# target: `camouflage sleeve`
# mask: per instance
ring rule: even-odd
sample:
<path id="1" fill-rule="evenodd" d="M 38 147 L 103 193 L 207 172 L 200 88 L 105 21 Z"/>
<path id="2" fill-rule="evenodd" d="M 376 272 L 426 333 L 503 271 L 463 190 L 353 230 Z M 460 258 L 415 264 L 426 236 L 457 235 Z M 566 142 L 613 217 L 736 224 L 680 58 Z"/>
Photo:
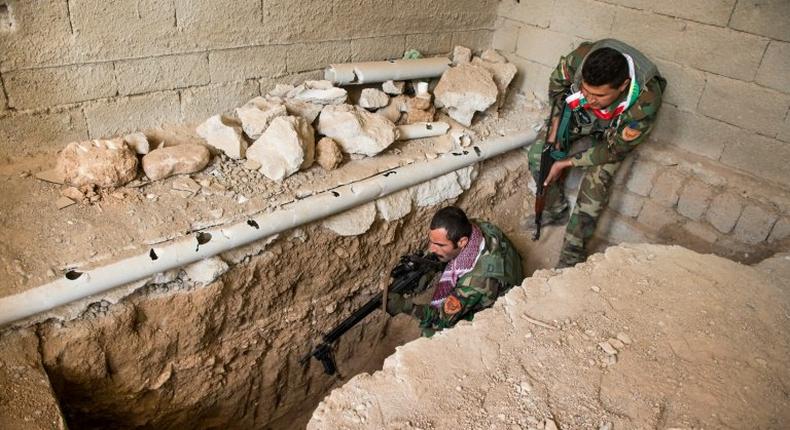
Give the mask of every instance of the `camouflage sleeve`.
<path id="1" fill-rule="evenodd" d="M 478 310 L 486 308 L 492 305 L 498 296 L 501 288 L 499 280 L 491 278 L 483 278 L 476 282 L 472 282 L 469 286 L 456 287 L 445 300 L 442 306 L 438 309 L 430 305 L 415 305 L 412 314 L 420 320 L 421 327 L 427 327 L 437 331 L 455 325 L 459 320 L 467 319 Z"/>
<path id="2" fill-rule="evenodd" d="M 636 103 L 624 114 L 616 130 L 606 134 L 605 142 L 595 145 L 590 149 L 576 156 L 570 160 L 573 166 L 584 167 L 622 161 L 628 153 L 645 140 L 654 127 L 656 116 L 661 104 L 662 94 L 658 81 L 654 79 L 648 83 L 646 90 L 642 92 Z"/>

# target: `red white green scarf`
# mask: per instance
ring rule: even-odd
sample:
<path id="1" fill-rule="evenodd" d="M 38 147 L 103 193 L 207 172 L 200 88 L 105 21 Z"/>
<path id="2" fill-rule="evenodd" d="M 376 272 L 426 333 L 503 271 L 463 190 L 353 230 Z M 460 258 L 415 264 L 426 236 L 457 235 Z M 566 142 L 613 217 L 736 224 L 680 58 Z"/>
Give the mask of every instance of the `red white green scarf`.
<path id="1" fill-rule="evenodd" d="M 640 88 L 635 75 L 635 68 L 633 60 L 629 55 L 623 54 L 627 60 L 629 69 L 630 84 L 627 98 L 616 106 L 613 110 L 605 109 L 596 109 L 590 108 L 588 102 L 581 91 L 577 91 L 566 98 L 566 103 L 575 111 L 581 108 L 592 112 L 597 117 L 603 120 L 610 120 L 618 116 L 632 106 L 636 101 L 640 92 Z"/>

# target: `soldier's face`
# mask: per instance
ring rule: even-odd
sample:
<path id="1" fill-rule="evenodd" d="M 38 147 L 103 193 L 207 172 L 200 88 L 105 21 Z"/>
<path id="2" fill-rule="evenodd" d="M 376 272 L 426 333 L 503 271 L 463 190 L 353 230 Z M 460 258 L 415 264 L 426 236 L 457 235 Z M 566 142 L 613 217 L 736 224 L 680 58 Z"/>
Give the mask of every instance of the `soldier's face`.
<path id="1" fill-rule="evenodd" d="M 581 85 L 581 92 L 589 103 L 590 107 L 594 109 L 603 109 L 611 105 L 622 93 L 630 84 L 630 79 L 626 79 L 624 83 L 619 87 L 612 87 L 607 84 L 596 86 L 590 85 L 583 81 Z"/>
<path id="2" fill-rule="evenodd" d="M 444 262 L 448 262 L 456 257 L 468 243 L 468 237 L 462 237 L 456 244 L 448 238 L 446 229 L 442 228 L 437 228 L 439 229 L 430 230 L 429 235 L 429 251 L 437 255 L 440 261 Z"/>

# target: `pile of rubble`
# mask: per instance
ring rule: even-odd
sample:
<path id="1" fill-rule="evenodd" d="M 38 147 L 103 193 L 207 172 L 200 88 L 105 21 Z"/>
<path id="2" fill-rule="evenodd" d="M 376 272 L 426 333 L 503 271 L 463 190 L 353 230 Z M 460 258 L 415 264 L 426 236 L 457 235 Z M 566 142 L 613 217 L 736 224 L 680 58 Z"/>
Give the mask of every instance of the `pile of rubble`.
<path id="1" fill-rule="evenodd" d="M 349 89 L 338 87 L 328 80 L 306 81 L 299 85 L 278 85 L 268 94 L 254 98 L 235 110 L 235 115 L 213 115 L 194 130 L 204 142 L 187 143 L 151 142 L 142 131 L 111 139 L 69 143 L 61 152 L 55 169 L 47 180 L 68 185 L 58 206 L 64 207 L 77 201 L 93 201 L 100 198 L 95 189 L 121 187 L 138 178 L 140 166 L 145 176 L 140 182 L 157 181 L 171 176 L 199 172 L 208 165 L 213 155 L 221 154 L 274 181 L 280 181 L 317 163 L 324 169 L 331 170 L 341 165 L 345 157 L 372 157 L 385 150 L 398 140 L 440 136 L 447 144 L 441 146 L 444 152 L 471 144 L 469 129 L 476 112 L 497 112 L 502 103 L 508 86 L 516 74 L 516 67 L 495 51 L 486 49 L 478 58 L 470 49 L 459 46 L 453 50 L 452 64 L 437 81 L 387 81 L 374 87 Z"/>

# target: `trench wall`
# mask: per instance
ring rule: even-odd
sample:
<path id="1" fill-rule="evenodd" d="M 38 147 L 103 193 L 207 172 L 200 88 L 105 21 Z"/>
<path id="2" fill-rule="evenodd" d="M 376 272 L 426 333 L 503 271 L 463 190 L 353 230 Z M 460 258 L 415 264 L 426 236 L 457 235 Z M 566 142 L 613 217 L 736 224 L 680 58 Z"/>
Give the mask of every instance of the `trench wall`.
<path id="1" fill-rule="evenodd" d="M 603 242 L 678 242 L 693 249 L 718 253 L 744 261 L 787 247 L 790 224 L 788 200 L 790 181 L 786 166 L 790 153 L 790 2 L 745 0 L 664 1 L 626 0 L 502 0 L 499 7 L 493 45 L 520 68 L 515 86 L 525 93 L 546 100 L 548 77 L 560 58 L 582 42 L 614 37 L 632 44 L 653 58 L 669 83 L 652 141 L 633 153 L 621 169 L 607 213 L 598 232 Z"/>
<path id="2" fill-rule="evenodd" d="M 364 1 L 356 0 L 240 0 L 220 6 L 213 0 L 29 0 L 0 0 L 0 158 L 61 148 L 64 143 L 176 123 L 200 121 L 223 110 L 229 110 L 266 91 L 279 82 L 293 83 L 322 76 L 321 69 L 333 62 L 380 60 L 401 56 L 405 49 L 416 48 L 427 54 L 449 53 L 455 43 L 479 48 L 490 45 L 496 13 L 496 0 L 445 0 L 426 2 L 411 0 Z"/>

